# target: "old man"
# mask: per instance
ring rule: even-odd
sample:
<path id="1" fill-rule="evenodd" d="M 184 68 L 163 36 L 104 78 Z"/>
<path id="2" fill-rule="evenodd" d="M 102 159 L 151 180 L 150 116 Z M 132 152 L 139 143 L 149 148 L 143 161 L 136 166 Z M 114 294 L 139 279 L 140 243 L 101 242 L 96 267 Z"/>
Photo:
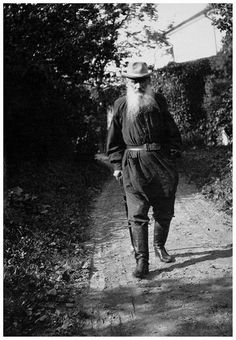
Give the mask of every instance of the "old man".
<path id="1" fill-rule="evenodd" d="M 128 210 L 128 221 L 131 233 L 131 238 L 135 253 L 136 265 L 133 275 L 139 278 L 145 277 L 149 272 L 148 226 L 149 220 L 148 213 L 151 206 L 153 210 L 154 224 L 154 244 L 155 254 L 164 262 L 172 262 L 174 258 L 167 253 L 165 246 L 169 231 L 170 223 L 174 213 L 175 196 L 178 182 L 178 174 L 175 159 L 180 152 L 181 146 L 181 139 L 179 131 L 167 107 L 165 99 L 161 94 L 153 92 L 150 78 L 151 74 L 145 62 L 130 62 L 123 75 L 126 79 L 127 89 L 126 95 L 121 97 L 114 102 L 113 112 L 114 112 L 107 139 L 107 153 L 114 168 L 114 175 L 117 180 L 122 179 L 125 192 Z"/>

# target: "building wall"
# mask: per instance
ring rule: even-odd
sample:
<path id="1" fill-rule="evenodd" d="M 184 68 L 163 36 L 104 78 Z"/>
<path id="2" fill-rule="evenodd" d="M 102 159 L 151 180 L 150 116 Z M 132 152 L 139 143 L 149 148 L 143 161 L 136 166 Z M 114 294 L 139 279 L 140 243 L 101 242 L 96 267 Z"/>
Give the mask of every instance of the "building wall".
<path id="1" fill-rule="evenodd" d="M 168 62 L 172 61 L 179 62 L 184 62 L 211 56 L 216 55 L 219 50 L 220 50 L 222 45 L 221 41 L 223 37 L 222 33 L 214 26 L 211 23 L 209 19 L 202 15 L 202 16 L 186 24 L 175 31 L 171 32 L 169 35 L 169 41 L 173 46 L 174 56 L 168 55 L 164 49 L 156 52 L 156 59 L 155 64 L 156 68 L 164 67 Z"/>

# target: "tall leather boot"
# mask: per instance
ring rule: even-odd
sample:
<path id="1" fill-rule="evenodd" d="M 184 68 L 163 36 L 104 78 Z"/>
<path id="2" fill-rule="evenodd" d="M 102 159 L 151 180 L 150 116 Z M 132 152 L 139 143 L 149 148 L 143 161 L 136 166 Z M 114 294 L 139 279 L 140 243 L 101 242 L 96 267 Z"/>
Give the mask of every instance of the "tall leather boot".
<path id="1" fill-rule="evenodd" d="M 170 223 L 165 225 L 165 226 L 160 224 L 156 221 L 155 220 L 154 229 L 154 238 L 153 243 L 154 247 L 155 255 L 160 258 L 161 261 L 166 263 L 173 262 L 174 260 L 174 258 L 166 252 L 165 245 L 168 235 L 169 231 L 169 227 Z"/>
<path id="2" fill-rule="evenodd" d="M 138 278 L 142 278 L 148 274 L 149 273 L 148 262 L 149 258 L 148 241 L 148 224 L 132 224 L 131 231 L 132 235 L 133 245 L 135 253 L 136 265 L 135 271 L 133 272 L 133 276 L 137 277 Z"/>

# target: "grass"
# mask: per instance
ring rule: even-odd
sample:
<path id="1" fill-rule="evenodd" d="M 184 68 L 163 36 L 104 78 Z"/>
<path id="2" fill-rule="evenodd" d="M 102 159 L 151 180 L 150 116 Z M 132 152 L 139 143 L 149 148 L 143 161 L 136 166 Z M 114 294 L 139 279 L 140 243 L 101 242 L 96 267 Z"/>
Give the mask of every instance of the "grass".
<path id="1" fill-rule="evenodd" d="M 90 212 L 94 198 L 100 193 L 103 184 L 110 175 L 109 169 L 97 161 L 87 164 L 72 164 L 64 162 L 49 163 L 41 165 L 26 163 L 6 179 L 7 186 L 5 190 L 4 243 L 4 336 L 80 335 L 84 316 L 82 309 L 78 313 L 78 308 L 73 308 L 75 301 L 75 291 L 77 296 L 85 289 L 89 274 L 89 266 L 87 262 L 90 250 L 85 248 L 84 242 L 90 238 L 89 228 L 91 221 Z"/>
<path id="2" fill-rule="evenodd" d="M 187 148 L 184 152 L 180 162 L 180 166 L 189 180 L 191 182 L 195 183 L 199 190 L 205 197 L 207 199 L 214 201 L 219 209 L 224 211 L 229 214 L 232 214 L 232 151 L 230 147 L 211 147 L 199 148 L 196 147 L 192 148 Z"/>
<path id="3" fill-rule="evenodd" d="M 87 289 L 90 271 L 90 265 L 89 260 L 92 250 L 85 247 L 85 242 L 90 239 L 90 226 L 92 222 L 90 214 L 93 205 L 93 201 L 99 194 L 105 181 L 111 176 L 110 170 L 102 163 L 96 160 L 90 163 L 73 163 L 60 161 L 41 164 L 24 163 L 20 168 L 8 169 L 5 179 L 4 215 L 4 336 L 83 336 L 83 322 L 87 317 L 78 298 Z M 187 148 L 179 162 L 182 170 L 186 175 L 190 182 L 194 182 L 205 197 L 214 201 L 218 207 L 228 213 L 232 213 L 232 153 L 230 148 Z"/>

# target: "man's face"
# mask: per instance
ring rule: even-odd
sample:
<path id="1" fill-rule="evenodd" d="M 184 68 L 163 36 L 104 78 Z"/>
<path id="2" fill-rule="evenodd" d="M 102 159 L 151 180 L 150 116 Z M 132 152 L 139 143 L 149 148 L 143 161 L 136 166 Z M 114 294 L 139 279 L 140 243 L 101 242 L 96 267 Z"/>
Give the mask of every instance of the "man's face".
<path id="1" fill-rule="evenodd" d="M 146 87 L 147 89 L 148 84 L 150 84 L 150 79 L 148 78 L 138 78 L 134 79 L 127 79 L 127 85 L 131 87 L 135 93 L 145 93 Z"/>
<path id="2" fill-rule="evenodd" d="M 156 105 L 156 104 L 153 92 L 151 87 L 150 78 L 139 78 L 135 79 L 127 79 L 127 91 L 126 95 L 127 105 L 127 115 L 130 120 L 133 121 L 139 112 Z"/>

